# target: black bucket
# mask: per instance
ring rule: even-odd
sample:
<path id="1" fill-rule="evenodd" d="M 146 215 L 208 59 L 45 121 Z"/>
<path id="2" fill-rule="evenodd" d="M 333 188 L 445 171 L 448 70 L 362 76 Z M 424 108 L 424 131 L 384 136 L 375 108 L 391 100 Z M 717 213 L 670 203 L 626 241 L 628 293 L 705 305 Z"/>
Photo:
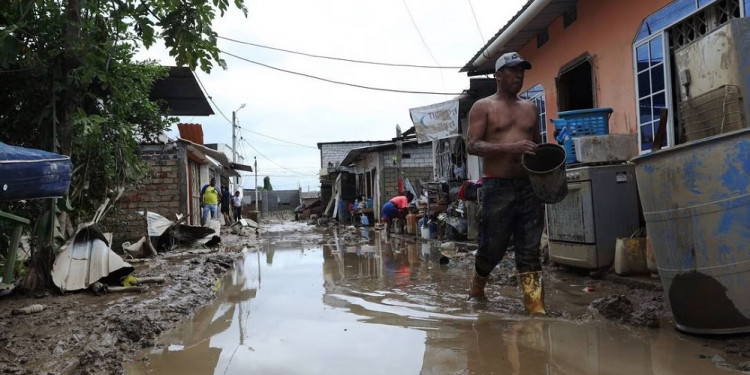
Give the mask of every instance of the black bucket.
<path id="1" fill-rule="evenodd" d="M 556 203 L 563 200 L 566 196 L 568 192 L 566 178 L 566 153 L 563 147 L 555 144 L 547 144 L 539 144 L 535 155 L 524 155 L 522 159 L 522 164 L 529 176 L 533 190 L 541 201 L 548 204 Z"/>

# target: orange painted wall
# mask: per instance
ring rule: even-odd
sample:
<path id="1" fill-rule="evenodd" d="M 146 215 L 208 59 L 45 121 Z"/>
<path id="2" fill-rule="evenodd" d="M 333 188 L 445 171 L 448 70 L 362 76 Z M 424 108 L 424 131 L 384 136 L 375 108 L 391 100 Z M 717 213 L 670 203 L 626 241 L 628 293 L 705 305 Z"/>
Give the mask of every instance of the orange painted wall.
<path id="1" fill-rule="evenodd" d="M 562 17 L 558 17 L 548 28 L 549 40 L 538 49 L 536 39 L 532 39 L 526 46 L 519 51 L 524 58 L 532 63 L 533 69 L 527 72 L 523 91 L 537 84 L 541 84 L 545 90 L 547 105 L 547 119 L 557 118 L 557 92 L 555 81 L 561 67 L 587 52 L 591 57 L 594 71 L 595 99 L 595 107 L 611 107 L 614 111 L 610 119 L 610 133 L 637 133 L 637 127 L 633 65 L 633 39 L 644 18 L 671 2 L 671 0 L 579 0 L 577 20 L 566 28 L 563 27 Z M 552 142 L 554 126 L 548 122 L 548 136 Z"/>

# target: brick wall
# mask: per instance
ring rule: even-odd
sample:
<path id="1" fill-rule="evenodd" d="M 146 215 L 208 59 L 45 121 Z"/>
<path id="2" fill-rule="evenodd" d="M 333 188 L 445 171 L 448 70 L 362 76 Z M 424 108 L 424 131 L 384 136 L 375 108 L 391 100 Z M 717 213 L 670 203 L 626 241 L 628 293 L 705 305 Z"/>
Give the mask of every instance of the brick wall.
<path id="1" fill-rule="evenodd" d="M 175 220 L 175 213 L 187 214 L 180 211 L 180 185 L 183 178 L 180 172 L 179 151 L 174 143 L 165 145 L 147 145 L 142 147 L 142 157 L 148 166 L 147 176 L 136 186 L 126 192 L 115 209 L 107 216 L 102 224 L 103 230 L 113 232 L 113 249 L 120 249 L 123 241 L 135 242 L 147 233 L 144 217 L 137 213 L 146 210 L 157 213 L 171 220 Z"/>

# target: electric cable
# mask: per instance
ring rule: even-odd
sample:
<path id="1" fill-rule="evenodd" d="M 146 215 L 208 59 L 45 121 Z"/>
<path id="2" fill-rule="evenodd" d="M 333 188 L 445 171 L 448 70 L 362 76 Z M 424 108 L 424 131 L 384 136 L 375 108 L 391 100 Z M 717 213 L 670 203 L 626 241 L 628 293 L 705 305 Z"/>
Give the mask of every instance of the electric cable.
<path id="1" fill-rule="evenodd" d="M 402 0 L 402 2 L 411 21 L 411 22 L 415 29 L 425 48 L 432 59 L 436 64 L 436 65 L 440 65 L 436 59 L 435 58 L 425 40 L 418 26 L 415 21 L 411 12 L 406 2 L 406 0 Z"/>
<path id="2" fill-rule="evenodd" d="M 222 39 L 241 44 L 249 45 L 255 47 L 273 50 L 315 58 L 327 59 L 346 62 L 375 65 L 397 67 L 417 68 L 434 69 L 459 69 L 463 66 L 435 66 L 411 64 L 377 62 L 351 59 L 320 55 L 296 51 L 274 47 L 248 42 L 221 36 L 217 36 L 217 38 Z"/>
<path id="3" fill-rule="evenodd" d="M 213 100 L 212 96 L 210 95 L 197 74 L 195 74 L 196 79 L 203 90 L 205 94 L 213 105 L 216 110 L 233 126 L 235 126 L 234 125 L 230 119 L 223 113 L 219 107 Z"/>
<path id="4" fill-rule="evenodd" d="M 285 167 L 277 163 L 268 157 L 253 146 L 246 140 L 243 141 L 252 149 L 261 156 L 273 164 L 279 167 L 280 168 L 296 174 L 301 176 L 305 176 L 305 175 L 288 169 Z"/>
<path id="5" fill-rule="evenodd" d="M 215 103 L 200 79 L 196 73 L 196 78 L 199 84 L 203 90 L 205 94 L 209 99 L 213 106 L 222 116 L 226 120 L 230 126 L 237 126 L 241 130 L 249 132 L 279 141 L 292 144 L 298 146 L 308 148 L 317 149 L 317 147 L 310 146 L 288 141 L 270 136 L 244 128 L 238 125 L 232 123 L 232 122 L 221 110 L 216 103 Z"/>
<path id="6" fill-rule="evenodd" d="M 471 0 L 467 0 L 470 9 L 472 14 L 478 31 L 481 39 L 481 42 L 484 43 L 485 39 L 481 30 L 477 17 L 472 4 Z"/>
<path id="7" fill-rule="evenodd" d="M 243 128 L 239 126 L 238 127 L 240 130 L 248 132 L 262 136 L 279 141 L 306 148 L 317 149 L 317 147 L 297 143 L 277 138 L 260 133 L 252 130 Z"/>
<path id="8" fill-rule="evenodd" d="M 414 94 L 439 95 L 445 95 L 456 96 L 461 94 L 459 93 L 437 92 L 403 90 L 380 88 L 355 84 L 332 80 L 320 77 L 288 70 L 282 69 L 241 57 L 225 51 L 220 51 L 221 53 L 251 63 L 275 70 L 291 74 L 297 75 L 322 81 L 337 84 L 353 87 L 378 91 L 401 93 Z"/>

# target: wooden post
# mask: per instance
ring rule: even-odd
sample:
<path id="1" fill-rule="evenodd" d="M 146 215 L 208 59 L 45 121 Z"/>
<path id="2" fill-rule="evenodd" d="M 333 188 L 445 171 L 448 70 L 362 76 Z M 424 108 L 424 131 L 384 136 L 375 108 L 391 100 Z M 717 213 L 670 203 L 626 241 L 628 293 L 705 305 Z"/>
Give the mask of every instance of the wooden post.
<path id="1" fill-rule="evenodd" d="M 10 241 L 3 276 L 3 283 L 8 284 L 12 284 L 13 280 L 15 263 L 17 256 L 17 252 L 24 223 L 27 226 L 30 222 L 28 219 L 0 211 L 0 219 L 5 219 L 17 223 L 13 230 Z"/>

